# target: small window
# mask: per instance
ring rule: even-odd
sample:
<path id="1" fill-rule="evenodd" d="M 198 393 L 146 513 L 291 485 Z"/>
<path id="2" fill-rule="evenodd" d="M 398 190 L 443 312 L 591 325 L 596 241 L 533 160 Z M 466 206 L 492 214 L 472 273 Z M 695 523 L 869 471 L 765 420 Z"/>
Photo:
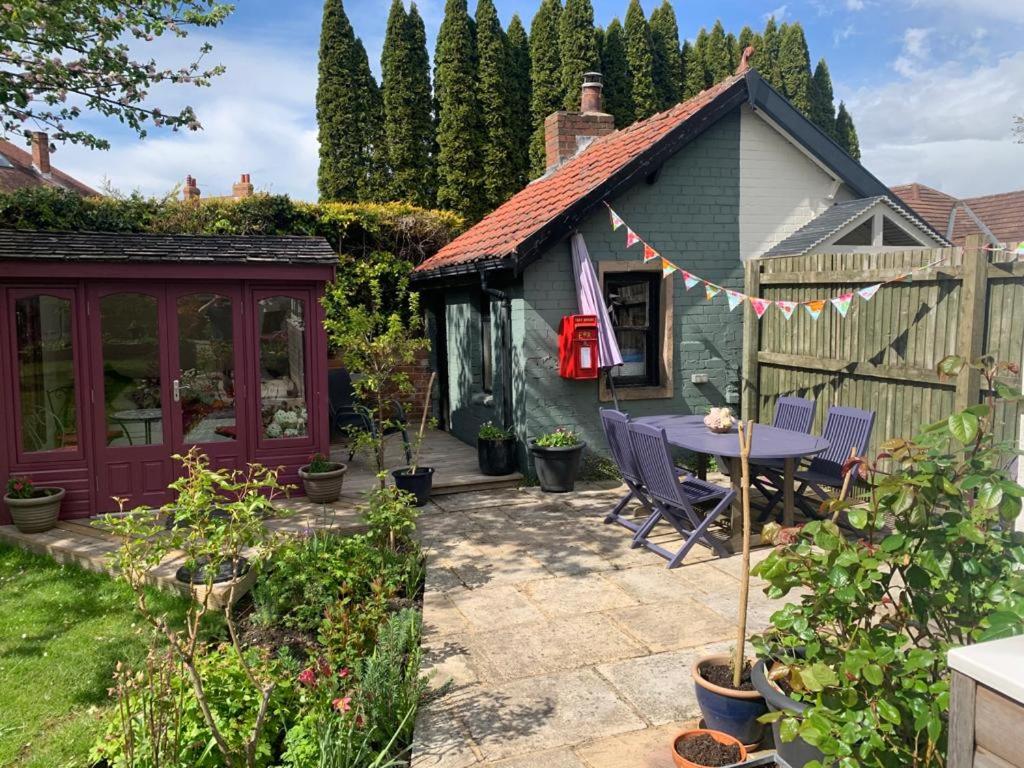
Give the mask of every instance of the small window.
<path id="1" fill-rule="evenodd" d="M 263 436 L 269 439 L 300 438 L 308 435 L 307 412 L 305 396 L 305 306 L 301 299 L 288 296 L 274 296 L 260 300 L 258 306 L 260 389 Z"/>
<path id="2" fill-rule="evenodd" d="M 480 308 L 481 336 L 481 356 L 482 387 L 485 393 L 491 393 L 493 385 L 492 329 L 491 306 L 490 298 L 487 294 L 483 294 L 481 299 Z"/>
<path id="3" fill-rule="evenodd" d="M 920 242 L 887 217 L 883 217 L 883 246 L 913 247 L 922 245 Z"/>
<path id="4" fill-rule="evenodd" d="M 868 246 L 872 245 L 872 231 L 873 227 L 871 217 L 839 239 L 835 241 L 835 245 L 842 246 Z"/>
<path id="5" fill-rule="evenodd" d="M 661 272 L 629 272 L 605 274 L 605 300 L 610 309 L 612 324 L 625 365 L 613 370 L 615 385 L 643 387 L 658 386 L 660 376 L 659 353 L 659 319 L 662 313 L 659 305 Z"/>

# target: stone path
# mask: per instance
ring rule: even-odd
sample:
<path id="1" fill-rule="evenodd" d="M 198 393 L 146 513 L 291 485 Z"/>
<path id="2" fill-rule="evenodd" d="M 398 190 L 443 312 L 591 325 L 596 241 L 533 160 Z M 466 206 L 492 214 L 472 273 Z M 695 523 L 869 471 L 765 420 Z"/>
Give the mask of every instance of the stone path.
<path id="1" fill-rule="evenodd" d="M 623 491 L 592 487 L 567 496 L 545 495 L 534 489 L 451 495 L 435 499 L 420 520 L 420 532 L 429 556 L 424 604 L 424 643 L 426 662 L 436 687 L 450 680 L 448 692 L 421 708 L 414 740 L 412 768 L 663 768 L 673 766 L 668 744 L 683 723 L 699 718 L 689 669 L 695 658 L 709 651 L 728 652 L 734 643 L 741 558 L 718 559 L 699 546 L 682 567 L 669 572 L 664 560 L 647 551 L 629 548 L 629 532 L 617 525 L 603 525 L 603 514 Z M 770 603 L 754 583 L 749 614 L 751 631 L 762 628 L 778 605 Z M 754 553 L 755 563 L 768 554 L 763 550 Z"/>

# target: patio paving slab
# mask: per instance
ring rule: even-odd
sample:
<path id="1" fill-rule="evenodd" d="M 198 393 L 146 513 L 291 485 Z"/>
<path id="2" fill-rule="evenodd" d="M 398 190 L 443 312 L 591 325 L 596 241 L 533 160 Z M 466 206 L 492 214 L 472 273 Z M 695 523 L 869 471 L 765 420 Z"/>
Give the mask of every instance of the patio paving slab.
<path id="1" fill-rule="evenodd" d="M 576 576 L 567 576 L 547 580 L 531 582 L 523 586 L 523 591 L 544 614 L 550 617 L 562 617 L 634 606 L 638 603 L 624 591 L 611 582 L 602 579 Z"/>
<path id="2" fill-rule="evenodd" d="M 614 611 L 611 615 L 617 625 L 646 646 L 653 653 L 703 645 L 712 642 L 729 638 L 734 634 L 734 626 L 731 621 L 694 600 L 683 597 L 674 602 L 645 605 Z"/>
<path id="3" fill-rule="evenodd" d="M 506 584 L 498 584 L 477 589 L 452 591 L 448 598 L 465 619 L 468 628 L 478 631 L 501 629 L 517 625 L 543 621 L 545 615 L 525 595 L 517 590 L 515 586 Z"/>

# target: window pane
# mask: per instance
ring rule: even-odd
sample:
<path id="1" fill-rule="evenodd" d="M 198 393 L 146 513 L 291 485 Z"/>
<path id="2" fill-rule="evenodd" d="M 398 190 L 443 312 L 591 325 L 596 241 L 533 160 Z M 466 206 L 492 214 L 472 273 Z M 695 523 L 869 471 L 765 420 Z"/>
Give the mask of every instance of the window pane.
<path id="1" fill-rule="evenodd" d="M 159 445 L 163 443 L 162 404 L 158 303 L 155 297 L 134 293 L 121 293 L 104 296 L 100 302 L 100 317 L 104 379 L 104 403 L 107 427 L 106 443 L 113 446 Z"/>
<path id="2" fill-rule="evenodd" d="M 21 418 L 21 445 L 23 451 L 75 450 L 78 443 L 72 332 L 71 304 L 69 300 L 46 295 L 19 298 L 15 304 L 17 349 Z"/>
<path id="3" fill-rule="evenodd" d="M 179 397 L 184 441 L 191 444 L 236 440 L 235 389 L 235 372 L 233 338 L 232 302 L 229 298 L 212 294 L 191 294 L 179 298 L 177 304 L 180 373 L 179 380 Z"/>
<path id="4" fill-rule="evenodd" d="M 658 350 L 656 342 L 657 324 L 653 319 L 653 291 L 657 289 L 657 284 L 647 275 L 611 275 L 606 278 L 606 299 L 610 308 L 611 318 L 624 363 L 611 371 L 616 381 L 624 385 L 654 385 L 657 367 L 651 358 Z"/>
<path id="5" fill-rule="evenodd" d="M 305 397 L 304 324 L 304 301 L 290 297 L 276 296 L 259 301 L 258 324 L 260 335 L 261 396 L 262 421 L 265 438 L 292 438 L 307 435 L 307 414 Z"/>

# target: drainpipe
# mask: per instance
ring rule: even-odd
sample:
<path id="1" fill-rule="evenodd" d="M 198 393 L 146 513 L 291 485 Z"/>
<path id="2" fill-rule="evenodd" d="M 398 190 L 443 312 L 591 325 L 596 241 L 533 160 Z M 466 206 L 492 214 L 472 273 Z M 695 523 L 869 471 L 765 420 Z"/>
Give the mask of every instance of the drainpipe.
<path id="1" fill-rule="evenodd" d="M 501 356 L 502 362 L 502 412 L 503 427 L 507 429 L 513 427 L 512 392 L 512 379 L 511 370 L 512 358 L 511 311 L 511 299 L 506 291 L 488 287 L 486 271 L 480 271 L 481 289 L 486 295 L 501 302 L 503 311 Z"/>

